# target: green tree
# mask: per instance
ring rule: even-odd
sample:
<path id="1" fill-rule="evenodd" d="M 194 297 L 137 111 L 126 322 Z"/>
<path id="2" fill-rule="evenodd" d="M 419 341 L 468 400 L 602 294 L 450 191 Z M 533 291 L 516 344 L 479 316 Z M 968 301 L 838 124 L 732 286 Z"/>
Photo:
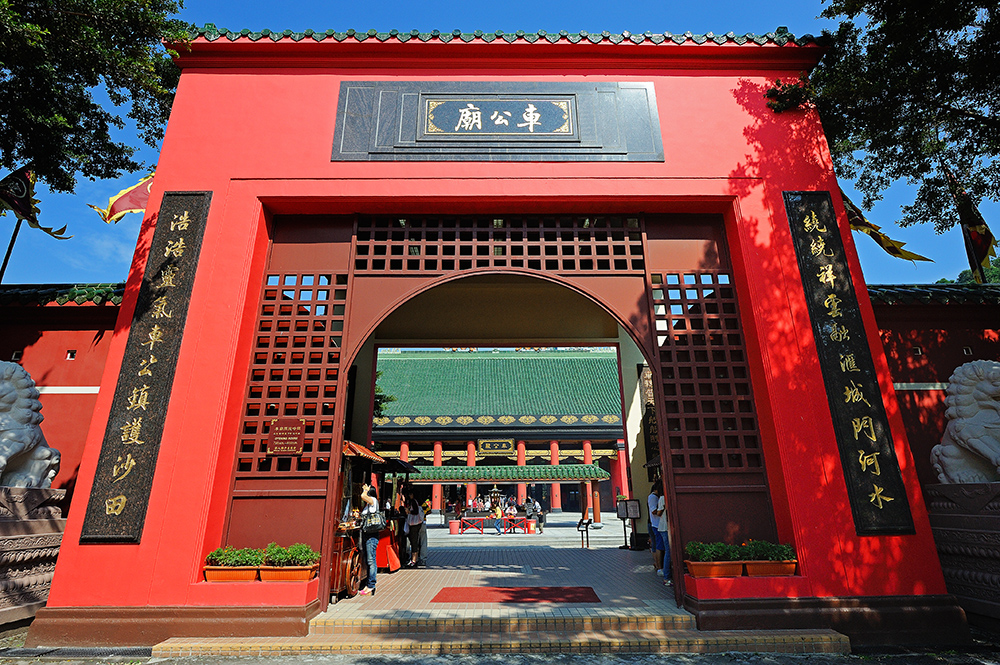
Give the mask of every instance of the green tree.
<path id="1" fill-rule="evenodd" d="M 1000 201 L 1000 166 L 996 160 L 1000 146 L 1000 48 L 1000 0 L 827 0 L 823 17 L 844 19 L 830 39 L 830 49 L 805 83 L 779 86 L 769 94 L 774 109 L 790 108 L 809 98 L 816 103 L 831 148 L 838 176 L 852 181 L 864 197 L 862 204 L 867 210 L 891 184 L 900 180 L 919 185 L 913 204 L 904 207 L 900 226 L 931 222 L 939 233 L 956 223 L 959 215 L 947 174 L 953 174 L 956 184 L 967 191 L 976 205 L 984 198 Z"/>
<path id="2" fill-rule="evenodd" d="M 1000 283 L 1000 257 L 992 259 L 989 266 L 983 269 L 985 283 Z M 958 283 L 975 283 L 971 270 L 964 270 L 959 273 L 957 280 Z"/>
<path id="3" fill-rule="evenodd" d="M 148 168 L 134 158 L 137 148 L 114 138 L 114 132 L 126 126 L 118 107 L 128 106 L 126 116 L 134 122 L 141 139 L 154 147 L 162 136 L 179 75 L 162 40 L 183 44 L 189 37 L 190 25 L 171 17 L 183 7 L 182 0 L 0 0 L 0 166 L 7 171 L 30 162 L 38 178 L 54 190 L 73 192 L 78 174 L 91 179 L 107 179 Z M 94 94 L 101 89 L 112 104 L 103 106 Z"/>

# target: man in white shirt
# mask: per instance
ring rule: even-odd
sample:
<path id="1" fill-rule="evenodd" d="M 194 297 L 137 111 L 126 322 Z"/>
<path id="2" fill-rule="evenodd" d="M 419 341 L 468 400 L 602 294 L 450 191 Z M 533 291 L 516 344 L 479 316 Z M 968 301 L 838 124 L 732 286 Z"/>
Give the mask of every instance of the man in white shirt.
<path id="1" fill-rule="evenodd" d="M 657 573 L 664 577 L 664 585 L 672 586 L 671 562 L 669 544 L 669 527 L 665 501 L 665 497 L 661 496 L 658 503 L 658 510 L 659 520 L 658 529 L 660 544 L 663 550 L 662 555 L 663 560 L 662 569 Z"/>
<path id="2" fill-rule="evenodd" d="M 658 531 L 659 519 L 658 506 L 662 492 L 659 479 L 656 479 L 647 498 L 648 512 L 648 521 L 649 541 L 654 561 L 654 565 L 658 575 L 662 575 L 663 557 L 663 552 L 658 541 Z"/>

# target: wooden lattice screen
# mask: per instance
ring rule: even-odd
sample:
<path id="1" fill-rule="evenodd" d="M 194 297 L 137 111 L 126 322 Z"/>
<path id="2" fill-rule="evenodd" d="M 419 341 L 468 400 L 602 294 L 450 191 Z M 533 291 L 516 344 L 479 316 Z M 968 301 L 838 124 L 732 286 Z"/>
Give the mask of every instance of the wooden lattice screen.
<path id="1" fill-rule="evenodd" d="M 356 273 L 408 272 L 439 273 L 478 268 L 522 268 L 564 273 L 583 272 L 642 274 L 644 267 L 640 221 L 638 217 L 604 216 L 585 217 L 579 216 L 405 217 L 362 217 L 358 223 L 354 269 Z"/>
<path id="2" fill-rule="evenodd" d="M 329 469 L 334 426 L 335 405 L 340 375 L 340 353 L 348 278 L 346 274 L 274 273 L 267 275 L 260 302 L 254 349 L 243 415 L 242 432 L 237 459 L 237 477 L 268 476 L 295 473 L 326 473 Z M 267 456 L 266 451 L 269 426 L 274 418 L 306 418 L 303 456 Z"/>
<path id="3" fill-rule="evenodd" d="M 666 450 L 685 540 L 736 540 L 748 538 L 773 539 L 777 534 L 770 502 L 743 333 L 732 274 L 719 268 L 676 272 L 656 272 L 649 274 L 662 385 L 664 422 L 658 428 L 659 445 Z"/>
<path id="4" fill-rule="evenodd" d="M 667 417 L 660 439 L 666 442 L 674 469 L 692 472 L 744 469 L 761 469 L 763 465 L 749 375 L 735 294 L 730 275 L 719 271 L 704 272 L 652 274 L 655 323 Z"/>

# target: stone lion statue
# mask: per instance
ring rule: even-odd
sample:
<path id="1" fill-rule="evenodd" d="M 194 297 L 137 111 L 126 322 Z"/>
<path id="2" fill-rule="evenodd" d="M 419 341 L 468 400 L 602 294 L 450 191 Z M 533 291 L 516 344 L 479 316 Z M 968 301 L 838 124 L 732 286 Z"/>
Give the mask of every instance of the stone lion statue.
<path id="1" fill-rule="evenodd" d="M 40 427 L 43 417 L 40 412 L 42 405 L 38 399 L 39 393 L 31 376 L 19 364 L 0 361 L 0 486 L 19 487 L 49 488 L 59 469 L 60 461 L 60 452 L 48 446 Z"/>
<path id="2" fill-rule="evenodd" d="M 947 423 L 941 443 L 931 450 L 931 462 L 942 484 L 1000 482 L 1000 362 L 978 360 L 959 366 L 950 377 L 945 402 Z"/>

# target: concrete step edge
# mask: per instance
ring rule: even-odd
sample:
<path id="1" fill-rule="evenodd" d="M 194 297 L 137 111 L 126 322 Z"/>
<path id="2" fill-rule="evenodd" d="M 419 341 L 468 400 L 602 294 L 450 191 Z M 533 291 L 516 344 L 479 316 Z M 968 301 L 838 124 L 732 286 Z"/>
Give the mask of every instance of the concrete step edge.
<path id="1" fill-rule="evenodd" d="M 311 636 L 304 638 L 257 638 L 245 642 L 237 638 L 208 638 L 198 639 L 173 638 L 153 647 L 152 657 L 168 657 L 198 655 L 291 655 L 305 653 L 366 653 L 374 651 L 384 653 L 513 653 L 531 652 L 562 653 L 629 652 L 716 653 L 725 651 L 776 653 L 850 653 L 850 643 L 847 637 L 832 630 L 788 631 L 682 631 L 656 636 L 623 633 L 580 637 L 570 633 L 532 634 L 474 639 L 465 634 L 454 634 L 452 639 L 426 640 L 426 634 L 412 633 L 364 639 L 357 637 Z"/>

